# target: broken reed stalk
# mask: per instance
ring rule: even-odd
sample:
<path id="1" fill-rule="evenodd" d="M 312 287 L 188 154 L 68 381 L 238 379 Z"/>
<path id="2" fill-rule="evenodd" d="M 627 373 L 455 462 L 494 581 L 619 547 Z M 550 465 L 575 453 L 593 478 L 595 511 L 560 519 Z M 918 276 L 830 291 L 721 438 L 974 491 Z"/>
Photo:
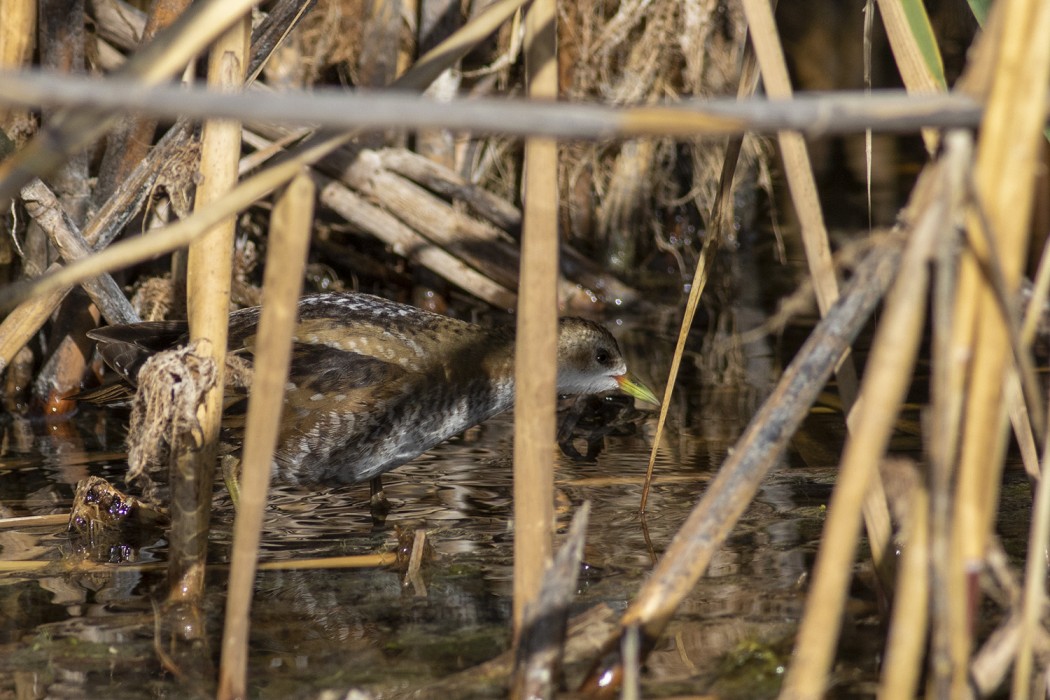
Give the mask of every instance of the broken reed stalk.
<path id="1" fill-rule="evenodd" d="M 339 181 L 316 174 L 321 203 L 390 246 L 396 253 L 404 255 L 406 259 L 423 266 L 497 308 L 513 309 L 517 300 L 516 294 L 493 280 L 483 272 L 470 267 L 459 258 L 430 243 L 414 229 L 383 208 L 379 207 Z"/>
<path id="2" fill-rule="evenodd" d="M 778 132 L 778 139 L 790 192 L 799 223 L 808 265 L 821 315 L 825 315 L 839 295 L 839 287 L 827 232 L 817 192 L 815 178 L 804 138 L 799 132 Z M 791 100 L 793 95 L 786 64 L 771 6 L 768 0 L 743 0 L 744 9 L 766 91 L 772 99 Z M 875 472 L 863 505 L 864 517 L 874 562 L 882 584 L 888 588 L 892 586 L 889 573 L 890 563 L 885 560 L 885 554 L 890 544 L 891 526 L 882 480 Z M 849 430 L 855 429 L 853 414 L 856 405 L 864 399 L 858 393 L 857 375 L 851 354 L 846 352 L 836 370 L 837 384 Z"/>
<path id="3" fill-rule="evenodd" d="M 757 412 L 718 473 L 675 536 L 667 550 L 621 620 L 618 634 L 605 643 L 606 654 L 592 671 L 584 688 L 598 691 L 597 680 L 612 677 L 601 689 L 608 693 L 615 689 L 620 668 L 620 638 L 625 630 L 636 624 L 642 631 L 642 654 L 648 653 L 682 601 L 687 597 L 754 497 L 762 481 L 781 457 L 789 442 L 832 373 L 840 357 L 849 348 L 892 281 L 900 259 L 902 236 L 884 236 L 857 266 L 842 295 L 816 327 L 783 374 L 776 387 Z"/>
<path id="4" fill-rule="evenodd" d="M 519 261 L 517 243 L 506 232 L 476 218 L 419 185 L 384 168 L 377 151 L 364 149 L 355 154 L 353 163 L 346 167 L 337 167 L 341 178 L 368 200 L 393 213 L 403 222 L 424 235 L 429 242 L 449 251 L 476 269 L 482 270 L 497 283 L 511 289 L 517 286 Z M 559 277 L 559 290 L 567 297 L 577 290 L 573 285 Z"/>
<path id="5" fill-rule="evenodd" d="M 264 273 L 263 304 L 254 348 L 255 356 L 240 474 L 240 500 L 235 522 L 230 578 L 228 583 L 218 698 L 245 698 L 250 614 L 259 545 L 271 473 L 272 456 L 276 445 L 291 354 L 293 333 L 297 322 L 297 306 L 310 239 L 316 190 L 308 174 L 304 172 L 293 180 L 279 197 L 274 208 L 268 240 L 267 262 Z"/>
<path id="6" fill-rule="evenodd" d="M 425 187 L 447 198 L 461 201 L 482 219 L 491 222 L 504 231 L 518 229 L 521 224 L 521 212 L 514 204 L 468 180 L 454 169 L 432 161 L 406 148 L 387 147 L 379 150 L 377 154 L 383 167 Z"/>
<path id="7" fill-rule="evenodd" d="M 903 216 L 910 234 L 899 273 L 887 300 L 867 364 L 862 388 L 867 398 L 858 404 L 856 422 L 847 441 L 830 504 L 792 661 L 780 697 L 794 699 L 823 697 L 834 655 L 860 533 L 859 513 L 889 442 L 901 406 L 908 390 L 924 328 L 929 261 L 941 237 L 954 235 L 965 195 L 964 182 L 969 171 L 970 149 L 963 138 L 935 165 L 927 168 L 913 189 L 912 202 Z"/>
<path id="8" fill-rule="evenodd" d="M 574 515 L 564 542 L 545 573 L 541 589 L 537 597 L 527 605 L 516 651 L 515 667 L 510 680 L 510 697 L 514 700 L 552 697 L 560 682 L 562 660 L 570 609 L 575 598 L 591 508 L 589 501 L 583 503 Z"/>
<path id="9" fill-rule="evenodd" d="M 225 385 L 224 377 L 227 343 L 233 249 L 236 221 L 232 216 L 219 222 L 189 247 L 187 272 L 187 308 L 191 340 L 215 361 L 216 385 L 207 393 L 199 416 L 202 444 L 193 461 L 181 463 L 192 471 L 172 477 L 172 514 L 169 599 L 174 602 L 197 602 L 203 596 L 204 574 L 213 484 Z M 203 127 L 200 168 L 201 180 L 197 186 L 195 207 L 204 207 L 227 194 L 237 185 L 241 126 L 237 122 L 210 120 Z M 239 89 L 243 85 L 250 34 L 250 16 L 246 15 L 217 40 L 210 53 L 208 64 L 208 84 L 219 90 Z"/>
<path id="10" fill-rule="evenodd" d="M 513 620 L 516 640 L 522 629 L 525 608 L 538 597 L 545 571 L 551 561 L 554 511 L 552 442 L 556 431 L 555 411 L 557 361 L 558 195 L 557 143 L 551 139 L 528 139 L 525 144 L 524 207 L 515 358 L 514 499 L 514 563 Z M 526 13 L 525 61 L 530 98 L 555 100 L 557 96 L 556 9 L 554 0 L 535 0 Z"/>
<path id="11" fill-rule="evenodd" d="M 153 41 L 139 49 L 122 67 L 113 73 L 113 77 L 140 81 L 144 85 L 156 85 L 175 75 L 221 33 L 251 10 L 255 0 L 203 0 L 192 5 L 170 26 L 155 37 Z M 47 174 L 66 161 L 70 155 L 96 140 L 117 119 L 117 114 L 91 109 L 68 109 L 56 120 L 53 129 L 33 137 L 27 145 L 13 156 L 0 164 L 0 202 L 7 202 L 32 176 Z"/>
<path id="12" fill-rule="evenodd" d="M 517 244 L 508 233 L 471 215 L 421 186 L 385 168 L 378 153 L 372 150 L 362 149 L 354 154 L 353 162 L 346 166 L 336 165 L 333 171 L 360 195 L 380 208 L 392 213 L 405 224 L 422 235 L 424 245 L 434 244 L 454 255 L 477 270 L 481 270 L 496 283 L 510 289 L 517 288 L 520 262 Z M 559 276 L 558 291 L 566 298 L 578 291 L 576 287 Z M 321 169 L 329 170 L 328 163 L 321 163 Z"/>
<path id="13" fill-rule="evenodd" d="M 70 261 L 86 257 L 92 253 L 90 247 L 74 224 L 65 214 L 61 205 L 51 190 L 39 179 L 35 178 L 21 190 L 21 198 L 27 212 L 48 235 L 49 240 L 65 261 Z M 83 288 L 109 324 L 133 323 L 140 320 L 118 284 L 109 274 L 84 282 Z"/>

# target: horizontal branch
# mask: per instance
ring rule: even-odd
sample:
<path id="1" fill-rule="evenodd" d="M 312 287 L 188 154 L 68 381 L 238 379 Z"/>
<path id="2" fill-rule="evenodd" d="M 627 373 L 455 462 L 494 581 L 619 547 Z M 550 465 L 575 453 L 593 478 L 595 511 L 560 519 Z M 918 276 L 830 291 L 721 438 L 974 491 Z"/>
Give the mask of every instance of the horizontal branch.
<path id="1" fill-rule="evenodd" d="M 793 100 L 690 99 L 658 106 L 614 107 L 590 104 L 546 103 L 516 99 L 466 99 L 443 102 L 403 92 L 329 90 L 219 94 L 200 87 L 163 86 L 148 88 L 122 78 L 87 79 L 38 72 L 0 73 L 0 104 L 26 108 L 65 107 L 133 111 L 161 118 L 219 118 L 301 124 L 330 129 L 451 129 L 478 133 L 582 139 L 649 136 L 695 137 L 736 135 L 748 132 L 798 131 L 808 136 L 875 130 L 881 132 L 916 132 L 925 127 L 944 128 L 977 127 L 983 107 L 972 98 L 956 93 L 912 95 L 897 90 L 798 94 Z"/>

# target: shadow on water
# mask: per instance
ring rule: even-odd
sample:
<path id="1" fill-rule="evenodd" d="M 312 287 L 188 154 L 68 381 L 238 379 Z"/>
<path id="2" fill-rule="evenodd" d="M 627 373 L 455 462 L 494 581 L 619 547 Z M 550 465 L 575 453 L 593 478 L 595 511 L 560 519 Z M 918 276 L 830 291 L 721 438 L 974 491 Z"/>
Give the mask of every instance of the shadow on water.
<path id="1" fill-rule="evenodd" d="M 314 697 L 323 688 L 363 687 L 386 697 L 488 660 L 509 646 L 512 578 L 511 418 L 503 415 L 392 472 L 384 481 L 394 508 L 385 527 L 374 527 L 368 514 L 368 486 L 323 490 L 276 486 L 267 512 L 261 559 L 271 561 L 391 551 L 401 530 L 427 529 L 435 554 L 425 573 L 426 597 L 421 597 L 391 568 L 260 571 L 253 610 L 250 677 L 253 697 Z M 815 557 L 843 433 L 840 413 L 815 409 L 791 453 L 767 481 L 650 658 L 644 678 L 645 697 L 710 691 L 724 697 L 761 697 L 775 694 L 803 605 L 806 575 Z M 581 463 L 557 457 L 557 513 L 563 530 L 577 505 L 588 499 L 593 505 L 576 606 L 579 612 L 601 602 L 622 611 L 672 538 L 786 362 L 764 343 L 734 348 L 713 342 L 762 320 L 751 307 L 728 321 L 719 317 L 692 339 L 656 472 L 649 513 L 644 523 L 636 515 L 655 416 L 646 419 L 635 436 L 611 437 L 595 463 Z M 0 697 L 178 697 L 198 692 L 161 665 L 154 644 L 154 600 L 163 596 L 165 544 L 161 534 L 101 557 L 124 562 L 102 570 L 76 566 L 81 557 L 61 526 L 0 529 Z M 0 474 L 3 517 L 67 512 L 76 480 L 96 473 L 122 483 L 120 418 L 106 414 L 82 413 L 64 433 L 7 419 Z M 860 561 L 834 691 L 841 696 L 864 696 L 874 686 L 883 635 L 864 561 Z M 626 317 L 614 327 L 633 367 L 647 380 L 665 377 L 674 330 Z M 216 565 L 209 574 L 208 625 L 211 654 L 217 663 L 226 569 Z M 213 524 L 211 562 L 227 561 L 234 515 L 225 494 L 219 494 Z M 27 570 L 18 562 L 53 561 L 47 569 Z M 898 446 L 917 453 L 917 436 Z"/>

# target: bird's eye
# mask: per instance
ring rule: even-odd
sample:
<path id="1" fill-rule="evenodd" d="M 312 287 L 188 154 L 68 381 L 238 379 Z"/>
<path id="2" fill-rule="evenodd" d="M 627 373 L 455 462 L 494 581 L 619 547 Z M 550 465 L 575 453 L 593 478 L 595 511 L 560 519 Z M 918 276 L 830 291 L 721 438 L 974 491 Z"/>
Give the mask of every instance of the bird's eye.
<path id="1" fill-rule="evenodd" d="M 595 355 L 595 359 L 598 364 L 602 365 L 606 365 L 610 359 L 610 355 L 609 351 L 603 348 L 601 348 L 596 351 Z"/>

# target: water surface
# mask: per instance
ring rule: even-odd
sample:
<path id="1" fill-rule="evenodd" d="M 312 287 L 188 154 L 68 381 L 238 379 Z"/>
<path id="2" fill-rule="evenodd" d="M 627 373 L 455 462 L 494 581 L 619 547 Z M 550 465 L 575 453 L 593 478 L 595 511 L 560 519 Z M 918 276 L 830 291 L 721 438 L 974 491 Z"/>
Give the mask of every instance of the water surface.
<path id="1" fill-rule="evenodd" d="M 267 561 L 373 553 L 397 548 L 398 532 L 425 528 L 435 553 L 425 572 L 425 597 L 406 584 L 396 568 L 262 571 L 258 574 L 252 620 L 250 684 L 257 697 L 316 697 L 322 691 L 358 687 L 385 698 L 481 663 L 506 649 L 509 642 L 512 578 L 511 417 L 501 416 L 392 472 L 384 481 L 394 509 L 384 527 L 374 526 L 368 513 L 368 486 L 331 489 L 275 487 L 267 513 L 261 558 Z M 144 533 L 141 541 L 90 555 L 121 562 L 80 572 L 73 565 L 85 557 L 61 526 L 0 530 L 0 560 L 10 568 L 0 575 L 0 696 L 145 698 L 208 695 L 218 655 L 226 569 L 216 565 L 209 574 L 202 664 L 167 654 L 170 621 L 158 622 L 154 605 L 164 596 L 164 533 Z M 644 676 L 645 696 L 710 692 L 726 697 L 758 697 L 774 695 L 802 609 L 806 575 L 817 549 L 842 434 L 840 414 L 814 413 L 799 444 L 769 478 L 650 658 Z M 643 421 L 636 435 L 611 438 L 595 463 L 574 462 L 551 449 L 557 472 L 557 510 L 562 531 L 582 501 L 593 505 L 576 607 L 580 612 L 600 602 L 622 611 L 701 495 L 783 364 L 764 343 L 719 354 L 711 349 L 712 334 L 698 334 L 682 373 L 684 390 L 675 398 L 646 519 L 636 516 L 655 415 Z M 95 473 L 122 484 L 122 423 L 119 415 L 86 413 L 55 429 L 6 416 L 4 450 L 0 463 L 0 493 L 5 517 L 68 512 L 75 481 Z M 863 695 L 875 679 L 882 631 L 863 574 L 855 587 L 836 690 L 841 696 Z M 632 367 L 654 385 L 665 375 L 672 331 L 615 325 Z M 228 558 L 234 514 L 221 490 L 215 500 L 211 560 L 220 565 Z M 16 561 L 54 560 L 46 571 L 18 571 Z"/>

